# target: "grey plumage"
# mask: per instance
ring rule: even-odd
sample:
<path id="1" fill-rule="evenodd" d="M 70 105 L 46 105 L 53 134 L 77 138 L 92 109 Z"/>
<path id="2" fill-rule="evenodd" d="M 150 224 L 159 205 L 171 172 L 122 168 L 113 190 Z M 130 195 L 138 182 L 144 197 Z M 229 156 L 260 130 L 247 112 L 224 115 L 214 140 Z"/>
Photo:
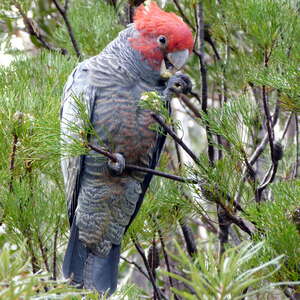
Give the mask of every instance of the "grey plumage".
<path id="1" fill-rule="evenodd" d="M 78 118 L 76 103 L 80 98 L 86 108 L 87 114 L 97 134 L 89 136 L 89 143 L 106 148 L 124 158 L 126 163 L 146 167 L 155 168 L 165 141 L 165 137 L 150 129 L 154 122 L 149 111 L 142 108 L 139 104 L 142 93 L 148 91 L 156 91 L 165 97 L 165 103 L 168 107 L 168 100 L 173 92 L 183 91 L 191 83 L 184 76 L 178 75 L 170 79 L 167 85 L 161 77 L 171 73 L 179 67 L 183 66 L 192 47 L 192 35 L 183 22 L 178 18 L 175 30 L 188 34 L 188 44 L 181 46 L 184 40 L 180 34 L 172 35 L 174 47 L 173 52 L 167 53 L 166 45 L 158 44 L 157 37 L 150 33 L 149 40 L 142 38 L 143 45 L 147 47 L 148 55 L 158 54 L 156 63 L 162 67 L 159 71 L 146 58 L 129 43 L 131 38 L 139 38 L 141 33 L 136 30 L 134 24 L 128 27 L 98 55 L 86 60 L 78 65 L 69 77 L 64 89 L 61 112 L 61 130 L 63 138 L 67 144 L 80 137 L 70 130 L 69 123 L 83 128 L 83 121 Z M 122 237 L 135 217 L 141 205 L 152 175 L 126 170 L 122 172 L 121 163 L 114 169 L 107 158 L 90 151 L 88 155 L 77 157 L 69 157 L 62 159 L 62 169 L 65 183 L 71 232 L 63 266 L 64 277 L 71 278 L 74 284 L 99 291 L 113 293 L 116 288 L 119 258 Z M 175 23 L 174 16 L 159 13 L 159 18 L 154 18 L 158 23 L 162 17 Z M 152 4 L 152 9 L 157 12 L 156 4 Z"/>
<path id="2" fill-rule="evenodd" d="M 111 43 L 97 56 L 91 58 L 79 64 L 69 77 L 64 90 L 61 113 L 62 126 L 61 124 L 62 135 L 66 142 L 71 142 L 70 136 L 77 138 L 69 129 L 68 123 L 76 124 L 81 127 L 81 121 L 77 118 L 75 97 L 80 98 L 87 107 L 87 112 L 95 129 L 103 144 L 99 145 L 97 137 L 90 137 L 90 143 L 100 146 L 104 145 L 112 152 L 122 153 L 128 163 L 155 168 L 165 137 L 160 136 L 149 128 L 152 122 L 149 112 L 140 108 L 138 102 L 143 92 L 155 90 L 161 94 L 166 85 L 160 78 L 159 72 L 152 69 L 142 58 L 139 53 L 131 48 L 128 43 L 128 38 L 136 34 L 135 27 L 131 26 L 119 34 L 118 38 Z M 109 294 L 115 290 L 116 284 L 121 240 L 126 229 L 136 215 L 152 176 L 134 172 L 125 172 L 120 176 L 112 176 L 107 166 L 107 158 L 101 157 L 91 150 L 90 155 L 78 157 L 70 157 L 62 159 L 62 168 L 65 182 L 71 233 L 63 267 L 65 277 L 72 278 L 73 282 L 88 288 L 95 288 L 100 292 L 104 292 L 109 289 Z"/>

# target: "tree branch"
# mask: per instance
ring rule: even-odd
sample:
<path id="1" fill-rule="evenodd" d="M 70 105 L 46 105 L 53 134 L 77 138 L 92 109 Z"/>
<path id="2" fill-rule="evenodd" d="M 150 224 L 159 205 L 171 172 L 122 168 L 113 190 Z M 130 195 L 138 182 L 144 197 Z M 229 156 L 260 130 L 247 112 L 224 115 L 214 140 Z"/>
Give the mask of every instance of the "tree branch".
<path id="1" fill-rule="evenodd" d="M 123 256 L 121 256 L 119 257 L 127 263 L 132 265 L 138 269 L 140 273 L 144 275 L 147 279 L 148 280 L 150 281 L 150 278 L 149 277 L 137 263 L 133 261 L 128 260 L 128 259 Z"/>
<path id="2" fill-rule="evenodd" d="M 296 134 L 296 160 L 295 165 L 294 178 L 296 178 L 298 177 L 298 173 L 300 154 L 299 136 L 299 128 L 298 119 L 298 115 L 296 112 L 295 115 L 296 131 L 295 136 Z"/>
<path id="3" fill-rule="evenodd" d="M 72 43 L 74 49 L 77 57 L 80 59 L 82 58 L 82 55 L 79 49 L 78 43 L 77 42 L 75 38 L 73 30 L 68 18 L 67 14 L 67 10 L 66 9 L 64 9 L 68 7 L 68 3 L 67 6 L 64 8 L 63 9 L 57 0 L 52 0 L 55 6 L 61 15 L 64 20 L 68 33 Z"/>
<path id="4" fill-rule="evenodd" d="M 26 28 L 26 30 L 30 35 L 35 37 L 41 44 L 45 49 L 52 51 L 57 51 L 64 55 L 68 54 L 67 53 L 67 50 L 63 48 L 58 48 L 54 46 L 46 40 L 41 32 L 43 31 L 39 28 L 37 23 L 32 19 L 27 17 L 26 13 L 23 11 L 20 5 L 17 1 L 12 2 L 17 9 L 22 17 L 24 23 Z"/>
<path id="5" fill-rule="evenodd" d="M 188 146 L 175 134 L 175 132 L 170 129 L 164 122 L 161 117 L 155 114 L 156 113 L 151 113 L 152 118 L 171 136 L 183 149 L 192 159 L 197 165 L 201 166 L 201 162 Z"/>
<path id="6" fill-rule="evenodd" d="M 199 183 L 199 181 L 194 179 L 186 178 L 156 170 L 148 168 L 130 164 L 126 164 L 125 168 L 129 170 L 132 170 L 147 173 L 166 178 L 176 181 L 186 183 L 190 183 L 195 184 Z M 115 155 L 101 148 L 88 144 L 87 146 L 91 149 L 98 153 L 99 153 L 109 158 L 116 163 L 116 159 Z"/>
<path id="7" fill-rule="evenodd" d="M 197 30 L 196 29 L 190 21 L 188 17 L 186 16 L 181 7 L 178 1 L 179 0 L 173 0 L 174 3 L 178 11 L 182 18 L 185 22 L 186 23 L 188 24 L 190 28 L 192 28 L 193 31 Z"/>
<path id="8" fill-rule="evenodd" d="M 170 274 L 171 272 L 171 270 L 168 256 L 166 251 L 166 247 L 164 241 L 162 233 L 159 227 L 157 225 L 157 229 L 161 245 L 167 270 Z M 173 288 L 174 286 L 173 280 L 171 276 L 169 274 L 168 276 L 169 282 L 171 287 Z M 174 294 L 174 298 L 175 300 L 179 300 L 176 294 Z"/>
<path id="9" fill-rule="evenodd" d="M 139 253 L 144 263 L 148 273 L 150 280 L 150 281 L 157 296 L 159 300 L 162 299 L 167 299 L 162 293 L 160 289 L 156 285 L 154 277 L 148 262 L 144 251 L 139 242 L 132 237 L 133 245 L 134 243 L 135 247 Z"/>

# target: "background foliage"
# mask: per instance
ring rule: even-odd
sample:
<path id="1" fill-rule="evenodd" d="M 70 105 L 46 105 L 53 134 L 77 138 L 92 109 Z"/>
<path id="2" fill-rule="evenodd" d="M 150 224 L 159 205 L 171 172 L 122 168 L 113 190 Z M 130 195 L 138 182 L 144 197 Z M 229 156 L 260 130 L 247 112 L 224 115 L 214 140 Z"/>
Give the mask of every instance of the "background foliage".
<path id="1" fill-rule="evenodd" d="M 160 164 L 161 171 L 197 179 L 199 184 L 184 184 L 157 177 L 153 180 L 145 201 L 138 216 L 124 239 L 120 275 L 120 286 L 115 299 L 138 299 L 144 297 L 159 299 L 249 299 L 267 297 L 297 299 L 299 272 L 300 183 L 299 178 L 299 133 L 298 114 L 300 109 L 299 92 L 299 1 L 263 0 L 181 0 L 159 1 L 167 10 L 176 12 L 192 27 L 195 39 L 194 53 L 184 71 L 191 77 L 194 86 L 193 93 L 173 100 L 173 117 L 176 121 L 175 131 L 196 155 L 190 156 L 170 138 Z M 61 265 L 68 235 L 68 227 L 62 179 L 59 162 L 60 156 L 59 121 L 60 97 L 67 77 L 78 62 L 98 53 L 131 21 L 135 7 L 145 1 L 106 0 L 77 0 L 61 2 L 54 0 L 2 0 L 0 6 L 0 54 L 14 60 L 6 67 L 0 68 L 0 299 L 24 299 L 50 297 L 64 299 L 81 299 L 83 291 L 71 289 L 62 278 Z M 15 47 L 16 41 L 22 41 L 25 46 L 21 50 Z M 89 293 L 87 299 L 96 299 L 96 295 Z"/>

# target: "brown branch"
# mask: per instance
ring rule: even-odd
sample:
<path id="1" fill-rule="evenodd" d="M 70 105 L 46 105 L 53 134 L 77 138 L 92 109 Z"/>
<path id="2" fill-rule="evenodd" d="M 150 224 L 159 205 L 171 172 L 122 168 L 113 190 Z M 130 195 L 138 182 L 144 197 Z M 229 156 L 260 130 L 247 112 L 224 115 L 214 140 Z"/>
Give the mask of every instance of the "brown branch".
<path id="1" fill-rule="evenodd" d="M 280 142 L 282 142 L 286 135 L 291 122 L 293 116 L 293 112 L 291 112 L 285 125 L 284 128 L 282 135 L 280 139 Z"/>
<path id="2" fill-rule="evenodd" d="M 267 99 L 266 91 L 266 87 L 264 85 L 262 88 L 262 94 L 263 106 L 266 119 L 266 124 L 268 136 L 269 146 L 270 146 L 271 158 L 273 163 L 275 162 L 274 157 L 274 131 L 272 125 L 272 120 L 271 116 Z"/>
<path id="3" fill-rule="evenodd" d="M 159 176 L 170 179 L 176 181 L 185 183 L 198 184 L 199 182 L 198 180 L 187 178 L 181 177 L 176 175 L 170 174 L 160 171 L 148 168 L 138 166 L 129 164 L 126 164 L 126 169 L 128 169 L 142 172 L 146 173 L 150 173 L 154 175 Z"/>
<path id="4" fill-rule="evenodd" d="M 53 269 L 53 280 L 56 280 L 57 278 L 57 247 L 58 231 L 59 233 L 58 229 L 60 227 L 56 227 L 58 228 L 55 230 L 54 238 L 53 251 L 53 263 L 52 261 Z"/>
<path id="5" fill-rule="evenodd" d="M 191 27 L 193 31 L 196 31 L 196 29 L 190 21 L 188 17 L 186 16 L 179 3 L 178 0 L 173 0 L 174 3 L 178 11 L 182 18 L 185 22 L 186 23 Z"/>
<path id="6" fill-rule="evenodd" d="M 298 115 L 299 114 L 295 113 L 295 117 L 296 131 L 296 160 L 295 165 L 294 178 L 297 178 L 298 176 L 298 170 L 300 162 L 299 163 L 300 156 L 299 158 L 300 153 L 299 136 L 299 128 L 298 119 Z"/>
<path id="7" fill-rule="evenodd" d="M 183 221 L 179 221 L 184 238 L 186 245 L 187 250 L 189 255 L 192 257 L 197 253 L 197 249 L 194 237 L 190 227 Z"/>
<path id="8" fill-rule="evenodd" d="M 151 113 L 152 118 L 154 118 L 157 123 L 175 140 L 192 159 L 197 165 L 201 166 L 201 162 L 188 146 L 176 135 L 174 131 L 169 128 L 164 122 L 161 117 L 155 114 L 156 113 Z"/>
<path id="9" fill-rule="evenodd" d="M 19 3 L 15 1 L 13 3 L 14 5 L 18 10 L 20 14 L 21 15 L 26 28 L 26 30 L 30 35 L 35 37 L 41 44 L 44 48 L 49 50 L 52 51 L 57 51 L 64 55 L 68 54 L 67 53 L 67 50 L 63 48 L 58 48 L 54 46 L 45 39 L 42 33 L 42 31 L 38 26 L 36 22 L 32 19 L 27 17 L 26 13 L 23 11 Z"/>
<path id="10" fill-rule="evenodd" d="M 10 168 L 9 166 L 10 173 L 9 190 L 11 193 L 13 189 L 13 183 L 14 173 L 15 163 L 16 151 L 18 139 L 18 137 L 16 133 L 14 133 L 13 136 L 13 142 L 12 149 L 10 157 Z"/>
<path id="11" fill-rule="evenodd" d="M 133 261 L 131 261 L 126 258 L 122 256 L 119 257 L 127 263 L 132 265 L 137 268 L 140 273 L 144 275 L 147 279 L 148 280 L 150 281 L 150 278 L 149 277 L 137 263 Z"/>
<path id="12" fill-rule="evenodd" d="M 64 10 L 67 14 L 67 11 L 69 7 L 69 0 L 65 0 L 64 9 Z"/>
<path id="13" fill-rule="evenodd" d="M 68 18 L 66 9 L 61 7 L 57 0 L 52 0 L 55 6 L 61 15 L 64 21 L 70 38 L 74 49 L 77 57 L 80 59 L 82 58 L 81 52 L 80 52 L 78 44 L 76 39 L 75 38 L 73 30 Z"/>
<path id="14" fill-rule="evenodd" d="M 132 238 L 133 244 L 134 244 L 142 259 L 147 270 L 150 280 L 151 283 L 158 299 L 167 299 L 162 293 L 161 291 L 156 284 L 154 277 L 146 257 L 145 253 L 143 249 L 139 243 L 136 239 Z"/>
<path id="15" fill-rule="evenodd" d="M 148 168 L 130 164 L 126 164 L 125 168 L 129 170 L 132 170 L 147 173 L 166 178 L 176 181 L 186 183 L 190 183 L 195 184 L 199 183 L 199 181 L 194 179 L 186 178 L 179 176 L 171 174 L 156 170 Z M 116 163 L 116 159 L 115 155 L 101 148 L 88 144 L 87 146 L 91 149 L 109 158 Z"/>
<path id="16" fill-rule="evenodd" d="M 157 229 L 161 245 L 167 270 L 170 274 L 171 273 L 171 269 L 168 256 L 166 250 L 166 248 L 163 237 L 161 230 L 159 228 Z M 171 287 L 173 288 L 174 286 L 173 280 L 171 276 L 169 274 L 168 276 L 169 282 Z M 179 300 L 176 294 L 174 294 L 174 298 L 175 300 Z"/>
<path id="17" fill-rule="evenodd" d="M 259 145 L 257 147 L 254 151 L 251 156 L 248 160 L 249 165 L 253 165 L 264 151 L 268 141 L 268 133 L 266 133 Z M 244 184 L 249 174 L 248 173 L 249 169 L 246 168 L 243 173 L 240 185 L 238 190 L 234 198 L 237 204 L 239 202 Z M 273 115 L 272 120 L 272 124 L 271 122 L 273 129 L 276 124 L 279 116 L 279 109 L 280 103 L 278 98 L 276 105 Z M 252 88 L 251 84 L 250 85 Z"/>
<path id="18" fill-rule="evenodd" d="M 38 242 L 39 248 L 41 252 L 42 256 L 47 272 L 50 273 L 50 269 L 49 267 L 47 255 L 45 251 L 45 246 L 44 248 L 43 243 L 41 239 L 39 233 L 38 235 Z"/>
<path id="19" fill-rule="evenodd" d="M 117 162 L 117 159 L 115 155 L 99 147 L 94 146 L 91 144 L 87 144 L 88 147 L 96 152 L 101 154 L 109 158 L 114 162 Z"/>
<path id="20" fill-rule="evenodd" d="M 201 92 L 202 106 L 202 110 L 206 115 L 207 113 L 208 87 L 207 84 L 207 72 L 206 65 L 204 59 L 204 47 L 205 43 L 204 36 L 204 21 L 203 8 L 202 3 L 198 3 L 196 7 L 197 12 L 196 17 L 198 29 L 197 38 L 198 45 L 199 51 L 199 56 L 201 80 Z M 212 135 L 209 126 L 208 122 L 205 126 L 208 144 L 208 154 L 209 160 L 212 166 L 214 163 L 214 148 L 212 144 Z"/>
<path id="21" fill-rule="evenodd" d="M 201 115 L 198 109 L 190 100 L 186 95 L 182 94 L 180 94 L 180 98 L 179 99 L 188 107 L 190 111 L 192 111 L 195 117 L 197 118 L 201 118 Z"/>

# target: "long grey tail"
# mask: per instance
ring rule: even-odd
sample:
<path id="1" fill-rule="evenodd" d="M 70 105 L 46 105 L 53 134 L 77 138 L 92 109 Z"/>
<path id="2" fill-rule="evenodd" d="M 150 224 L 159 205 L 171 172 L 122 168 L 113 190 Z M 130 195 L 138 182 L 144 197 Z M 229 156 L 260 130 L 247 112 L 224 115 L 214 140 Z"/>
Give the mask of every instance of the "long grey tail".
<path id="1" fill-rule="evenodd" d="M 109 296 L 117 289 L 118 266 L 120 257 L 120 245 L 113 245 L 108 256 L 106 257 L 99 257 L 90 252 L 79 239 L 78 230 L 75 219 L 74 220 L 71 228 L 71 232 L 63 264 L 63 273 L 65 278 L 71 278 L 73 284 L 90 289 L 96 289 L 101 295 L 107 292 Z"/>

